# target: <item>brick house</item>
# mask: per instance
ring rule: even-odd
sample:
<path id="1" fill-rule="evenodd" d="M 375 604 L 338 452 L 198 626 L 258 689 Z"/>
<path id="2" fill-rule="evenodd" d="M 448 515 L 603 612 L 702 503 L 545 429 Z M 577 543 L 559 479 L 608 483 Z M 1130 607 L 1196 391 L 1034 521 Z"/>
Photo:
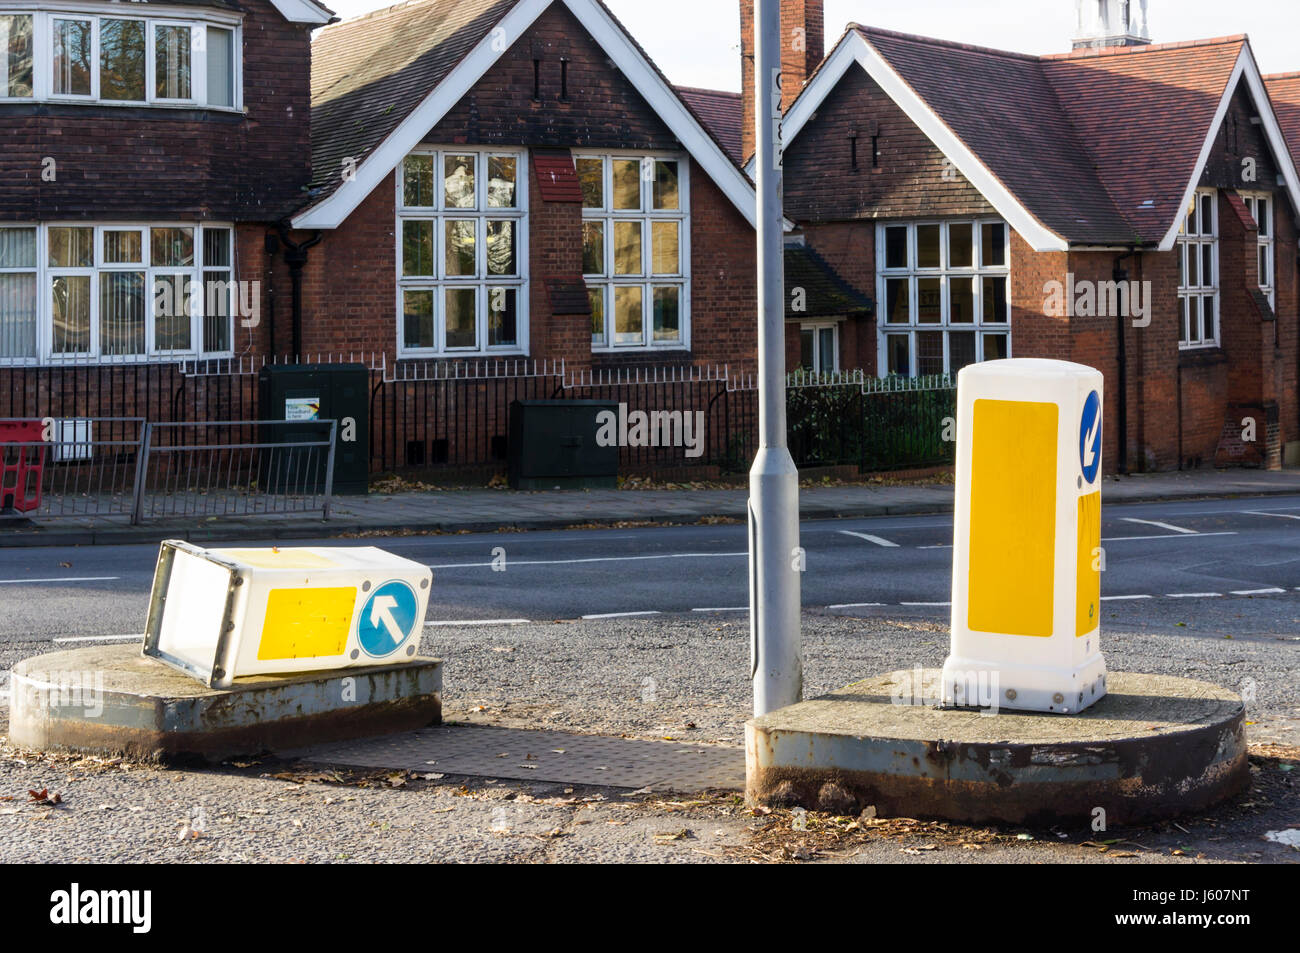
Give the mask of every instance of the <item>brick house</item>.
<path id="1" fill-rule="evenodd" d="M 1041 57 L 968 46 L 851 24 L 827 58 L 811 66 L 810 50 L 822 48 L 822 0 L 783 4 L 784 68 L 786 215 L 797 224 L 791 240 L 815 251 L 859 293 L 878 302 L 877 315 L 824 322 L 804 318 L 790 321 L 791 360 L 813 326 L 833 344 L 841 366 L 907 376 L 953 373 L 969 362 L 1007 356 L 1065 358 L 1098 367 L 1108 379 L 1106 460 L 1119 469 L 1170 469 L 1203 464 L 1281 465 L 1285 446 L 1300 450 L 1300 408 L 1297 401 L 1297 211 L 1300 205 L 1295 149 L 1300 146 L 1300 78 L 1260 76 L 1247 36 L 1153 46 L 1147 36 L 1145 1 L 1078 0 L 1079 32 L 1073 52 Z M 752 69 L 751 5 L 741 0 L 745 71 Z"/>

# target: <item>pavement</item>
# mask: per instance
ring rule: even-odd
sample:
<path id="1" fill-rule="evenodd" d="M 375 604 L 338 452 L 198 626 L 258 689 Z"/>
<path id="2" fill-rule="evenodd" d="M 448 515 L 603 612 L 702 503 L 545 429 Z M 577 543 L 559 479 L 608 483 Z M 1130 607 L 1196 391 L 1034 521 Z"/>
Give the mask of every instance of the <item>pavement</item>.
<path id="1" fill-rule="evenodd" d="M 126 516 L 0 519 L 0 546 L 85 545 L 180 538 L 201 543 L 270 535 L 280 539 L 367 534 L 492 532 L 500 529 L 537 530 L 620 524 L 673 524 L 746 519 L 748 491 L 744 488 L 689 488 L 522 492 L 502 489 L 453 489 L 335 498 L 330 521 L 308 514 L 267 514 L 250 517 L 204 516 L 204 499 L 178 502 L 172 509 L 195 514 L 180 520 L 155 520 L 133 527 Z M 1206 470 L 1134 475 L 1104 480 L 1103 498 L 1106 503 L 1128 503 L 1300 493 L 1300 471 Z M 800 516 L 805 520 L 945 513 L 953 510 L 953 486 L 945 483 L 886 483 L 805 487 L 800 490 Z"/>

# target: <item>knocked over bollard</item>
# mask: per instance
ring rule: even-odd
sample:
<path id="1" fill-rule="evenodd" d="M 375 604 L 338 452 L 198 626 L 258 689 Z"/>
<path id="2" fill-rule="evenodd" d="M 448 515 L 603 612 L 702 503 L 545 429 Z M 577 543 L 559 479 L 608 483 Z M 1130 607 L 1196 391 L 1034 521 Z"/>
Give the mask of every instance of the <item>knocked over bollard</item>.
<path id="1" fill-rule="evenodd" d="M 1101 547 L 1102 374 L 1090 367 L 1062 361 L 1015 359 L 968 366 L 959 374 L 951 650 L 942 674 L 942 695 L 945 706 L 973 706 L 1077 714 L 1106 695 L 1106 669 L 1099 638 Z"/>
<path id="2" fill-rule="evenodd" d="M 433 575 L 427 567 L 372 547 L 344 548 L 202 549 L 180 541 L 162 542 L 152 593 L 143 652 L 191 675 L 210 687 L 227 688 L 240 676 L 308 672 L 400 662 L 415 657 Z"/>

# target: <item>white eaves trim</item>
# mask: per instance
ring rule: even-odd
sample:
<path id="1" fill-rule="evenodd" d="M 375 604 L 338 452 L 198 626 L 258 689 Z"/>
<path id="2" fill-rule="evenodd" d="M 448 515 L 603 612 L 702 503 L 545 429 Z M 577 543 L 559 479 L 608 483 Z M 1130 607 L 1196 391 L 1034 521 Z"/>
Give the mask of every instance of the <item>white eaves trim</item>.
<path id="1" fill-rule="evenodd" d="M 1245 79 L 1275 158 L 1282 172 L 1293 208 L 1300 209 L 1300 178 L 1293 158 L 1280 128 L 1264 83 L 1248 43 L 1243 48 L 1222 96 L 1184 195 L 1182 203 L 1171 227 L 1159 246 L 1159 251 L 1168 251 L 1174 248 L 1183 224 L 1185 213 L 1199 184 L 1219 131 L 1241 80 Z"/>
<path id="2" fill-rule="evenodd" d="M 334 19 L 334 15 L 322 6 L 309 0 L 271 0 L 272 3 L 286 20 L 297 23 L 311 23 L 323 25 Z"/>
<path id="3" fill-rule="evenodd" d="M 900 76 L 862 35 L 855 30 L 845 36 L 787 112 L 783 127 L 783 138 L 787 149 L 847 71 L 856 63 L 867 73 L 1026 242 L 1035 252 L 1064 251 L 1070 246 L 1064 238 L 1041 223 Z"/>
<path id="4" fill-rule="evenodd" d="M 500 22 L 357 167 L 354 175 L 327 198 L 291 219 L 296 229 L 336 229 L 502 56 L 509 45 L 500 43 L 499 36 L 518 39 L 555 0 L 520 0 Z M 756 193 L 744 173 L 731 161 L 639 51 L 600 3 L 589 0 L 562 0 L 712 180 L 717 184 L 751 225 L 756 226 Z"/>

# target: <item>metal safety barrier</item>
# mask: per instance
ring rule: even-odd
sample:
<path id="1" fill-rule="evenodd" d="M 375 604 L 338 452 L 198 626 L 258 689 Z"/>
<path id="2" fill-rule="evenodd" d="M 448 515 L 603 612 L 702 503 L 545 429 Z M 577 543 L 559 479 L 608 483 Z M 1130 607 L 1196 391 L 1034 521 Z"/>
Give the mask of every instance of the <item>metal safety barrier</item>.
<path id="1" fill-rule="evenodd" d="M 138 477 L 146 421 L 142 418 L 77 417 L 65 418 L 0 418 L 0 521 L 13 518 L 58 517 L 131 516 L 134 508 L 134 490 Z"/>

